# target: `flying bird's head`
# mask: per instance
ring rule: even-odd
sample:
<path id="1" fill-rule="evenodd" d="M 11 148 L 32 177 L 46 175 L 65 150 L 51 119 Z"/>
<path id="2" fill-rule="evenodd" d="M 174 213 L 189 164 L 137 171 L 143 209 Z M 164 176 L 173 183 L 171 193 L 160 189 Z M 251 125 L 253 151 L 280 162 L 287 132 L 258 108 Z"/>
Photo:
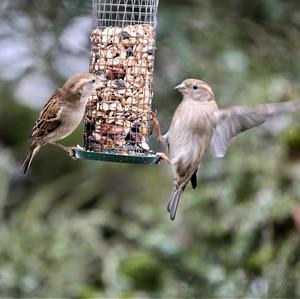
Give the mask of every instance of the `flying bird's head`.
<path id="1" fill-rule="evenodd" d="M 182 93 L 184 97 L 187 97 L 195 101 L 199 101 L 202 102 L 207 101 L 214 100 L 214 95 L 212 91 L 212 90 L 208 84 L 201 80 L 193 79 L 187 79 L 175 87 L 175 89 Z"/>
<path id="2" fill-rule="evenodd" d="M 89 73 L 80 73 L 72 75 L 68 80 L 67 80 L 63 86 L 63 89 L 69 93 L 74 94 L 79 94 L 82 96 L 87 97 L 91 96 L 94 92 L 96 88 L 96 84 L 99 79 L 96 75 Z"/>

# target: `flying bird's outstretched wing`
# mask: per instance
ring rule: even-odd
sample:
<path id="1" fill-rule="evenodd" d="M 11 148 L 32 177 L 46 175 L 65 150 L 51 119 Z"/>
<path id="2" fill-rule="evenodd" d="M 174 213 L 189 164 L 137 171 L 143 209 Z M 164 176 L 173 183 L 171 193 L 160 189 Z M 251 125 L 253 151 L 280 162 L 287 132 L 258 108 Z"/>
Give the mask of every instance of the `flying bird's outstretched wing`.
<path id="1" fill-rule="evenodd" d="M 258 105 L 253 107 L 241 106 L 236 106 L 225 109 L 221 109 L 215 112 L 216 120 L 216 125 L 211 142 L 213 151 L 216 157 L 224 157 L 225 154 L 230 144 L 231 139 L 238 134 L 260 125 L 273 116 L 293 112 L 298 109 L 300 109 L 300 101 L 296 100 L 297 101 L 290 101 L 278 103 Z"/>

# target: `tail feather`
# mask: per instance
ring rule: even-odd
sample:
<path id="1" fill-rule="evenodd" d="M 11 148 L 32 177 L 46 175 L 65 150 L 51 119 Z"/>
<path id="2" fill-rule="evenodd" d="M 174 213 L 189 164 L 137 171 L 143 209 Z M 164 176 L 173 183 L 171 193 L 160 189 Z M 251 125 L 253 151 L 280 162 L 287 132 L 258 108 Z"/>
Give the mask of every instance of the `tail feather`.
<path id="1" fill-rule="evenodd" d="M 167 206 L 167 209 L 170 214 L 170 219 L 173 220 L 175 219 L 177 211 L 180 198 L 182 190 L 174 190 L 171 195 Z"/>
<path id="2" fill-rule="evenodd" d="M 196 189 L 197 185 L 197 172 L 198 168 L 193 174 L 191 178 L 191 184 L 193 189 Z"/>
<path id="3" fill-rule="evenodd" d="M 40 147 L 41 146 L 34 144 L 36 143 L 32 143 L 31 147 L 26 156 L 22 165 L 21 174 L 25 175 L 29 168 L 31 164 L 32 160 L 37 152 L 39 151 Z"/>

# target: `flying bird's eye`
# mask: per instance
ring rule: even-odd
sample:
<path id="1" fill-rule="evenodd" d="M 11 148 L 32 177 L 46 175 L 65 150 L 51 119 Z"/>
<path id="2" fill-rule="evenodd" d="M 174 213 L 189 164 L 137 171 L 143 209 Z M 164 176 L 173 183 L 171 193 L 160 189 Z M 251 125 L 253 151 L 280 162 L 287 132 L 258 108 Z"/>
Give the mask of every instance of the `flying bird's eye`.
<path id="1" fill-rule="evenodd" d="M 193 87 L 194 90 L 198 89 L 198 87 L 199 86 L 195 85 Z"/>

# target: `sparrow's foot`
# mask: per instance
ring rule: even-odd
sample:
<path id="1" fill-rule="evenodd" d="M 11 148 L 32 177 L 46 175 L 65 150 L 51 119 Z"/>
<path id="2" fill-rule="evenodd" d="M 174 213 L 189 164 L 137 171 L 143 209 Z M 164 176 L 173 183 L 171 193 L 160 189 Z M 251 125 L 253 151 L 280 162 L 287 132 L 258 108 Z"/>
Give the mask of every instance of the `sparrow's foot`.
<path id="1" fill-rule="evenodd" d="M 76 147 L 69 147 L 68 146 L 67 151 L 70 157 L 74 160 L 79 160 L 76 156 Z"/>
<path id="2" fill-rule="evenodd" d="M 165 161 L 170 165 L 171 165 L 171 162 L 167 155 L 163 153 L 160 152 L 156 154 L 160 157 L 160 160 L 164 160 Z"/>
<path id="3" fill-rule="evenodd" d="M 157 136 L 157 141 L 161 143 L 164 143 L 164 140 L 162 139 L 160 125 L 159 121 L 157 117 L 157 110 L 153 111 L 152 110 L 151 115 L 152 125 L 150 131 L 150 135 L 152 134 L 154 130 L 156 130 Z"/>
<path id="4" fill-rule="evenodd" d="M 76 147 L 68 147 L 63 145 L 59 143 L 53 143 L 62 149 L 67 152 L 70 157 L 75 160 L 79 160 L 78 159 L 76 156 Z"/>

